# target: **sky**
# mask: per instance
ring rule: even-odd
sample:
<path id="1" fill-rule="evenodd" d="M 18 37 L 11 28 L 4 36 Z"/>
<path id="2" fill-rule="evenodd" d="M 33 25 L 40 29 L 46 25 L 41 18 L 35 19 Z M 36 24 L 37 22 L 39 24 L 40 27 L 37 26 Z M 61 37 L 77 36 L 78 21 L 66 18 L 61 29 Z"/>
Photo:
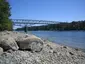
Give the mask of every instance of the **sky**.
<path id="1" fill-rule="evenodd" d="M 11 8 L 11 14 L 12 14 L 10 18 L 15 19 L 26 19 L 41 20 L 49 20 L 53 21 L 68 22 L 80 20 L 85 20 L 85 0 L 8 0 L 10 4 Z"/>

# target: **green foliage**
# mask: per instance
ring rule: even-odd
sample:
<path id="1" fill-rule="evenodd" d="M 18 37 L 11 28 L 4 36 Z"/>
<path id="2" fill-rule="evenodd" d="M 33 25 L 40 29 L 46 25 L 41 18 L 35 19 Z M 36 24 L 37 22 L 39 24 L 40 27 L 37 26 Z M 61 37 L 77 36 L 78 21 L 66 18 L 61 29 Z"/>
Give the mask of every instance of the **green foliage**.
<path id="1" fill-rule="evenodd" d="M 10 19 L 9 18 L 11 14 L 10 13 L 10 7 L 9 3 L 5 0 L 0 0 L 0 31 L 7 30 L 12 30 L 12 23 Z"/>

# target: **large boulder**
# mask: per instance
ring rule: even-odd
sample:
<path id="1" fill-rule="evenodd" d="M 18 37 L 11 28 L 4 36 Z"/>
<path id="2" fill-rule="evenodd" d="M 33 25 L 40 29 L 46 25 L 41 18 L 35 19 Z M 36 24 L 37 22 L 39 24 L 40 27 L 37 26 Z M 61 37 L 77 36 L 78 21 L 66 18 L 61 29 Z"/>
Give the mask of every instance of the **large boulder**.
<path id="1" fill-rule="evenodd" d="M 5 37 L 1 37 L 0 40 L 0 47 L 2 47 L 5 51 L 10 49 L 14 50 L 18 50 L 19 47 L 18 46 L 16 42 L 13 38 L 4 36 Z"/>
<path id="2" fill-rule="evenodd" d="M 40 38 L 33 36 L 32 36 L 25 38 L 21 38 L 21 39 L 17 41 L 17 43 L 20 49 L 25 50 L 29 50 L 33 52 L 40 52 L 42 50 L 43 46 L 43 42 Z"/>
<path id="3" fill-rule="evenodd" d="M 0 38 L 5 37 L 3 38 L 7 37 L 5 38 L 10 37 L 11 37 L 16 41 L 22 38 L 25 38 L 32 35 L 24 33 L 23 33 L 12 31 L 3 31 L 1 32 L 0 33 Z"/>

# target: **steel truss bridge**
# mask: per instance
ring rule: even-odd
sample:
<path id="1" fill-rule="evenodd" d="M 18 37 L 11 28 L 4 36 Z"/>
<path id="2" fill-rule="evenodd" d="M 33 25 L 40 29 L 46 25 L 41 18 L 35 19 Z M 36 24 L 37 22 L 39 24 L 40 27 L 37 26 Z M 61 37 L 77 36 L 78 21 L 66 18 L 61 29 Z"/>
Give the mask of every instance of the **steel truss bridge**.
<path id="1" fill-rule="evenodd" d="M 23 19 L 11 19 L 13 22 L 13 24 L 57 24 L 60 23 L 56 21 L 52 21 L 42 20 L 35 20 Z"/>
<path id="2" fill-rule="evenodd" d="M 24 25 L 26 27 L 30 25 L 38 24 L 42 24 L 46 25 L 51 24 L 56 24 L 61 23 L 57 21 L 53 21 L 41 20 L 37 20 L 25 19 L 11 19 L 13 24 L 13 26 L 19 26 Z M 27 30 L 27 29 L 26 28 L 26 30 Z"/>

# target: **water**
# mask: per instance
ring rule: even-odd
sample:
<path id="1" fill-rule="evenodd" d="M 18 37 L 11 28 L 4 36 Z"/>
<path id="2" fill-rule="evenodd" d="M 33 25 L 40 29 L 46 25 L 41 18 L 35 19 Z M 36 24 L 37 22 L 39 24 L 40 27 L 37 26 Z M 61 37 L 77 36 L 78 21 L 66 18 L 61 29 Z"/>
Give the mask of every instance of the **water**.
<path id="1" fill-rule="evenodd" d="M 41 38 L 43 38 L 56 43 L 65 45 L 77 48 L 85 49 L 85 31 L 32 31 L 32 35 L 33 34 Z"/>

